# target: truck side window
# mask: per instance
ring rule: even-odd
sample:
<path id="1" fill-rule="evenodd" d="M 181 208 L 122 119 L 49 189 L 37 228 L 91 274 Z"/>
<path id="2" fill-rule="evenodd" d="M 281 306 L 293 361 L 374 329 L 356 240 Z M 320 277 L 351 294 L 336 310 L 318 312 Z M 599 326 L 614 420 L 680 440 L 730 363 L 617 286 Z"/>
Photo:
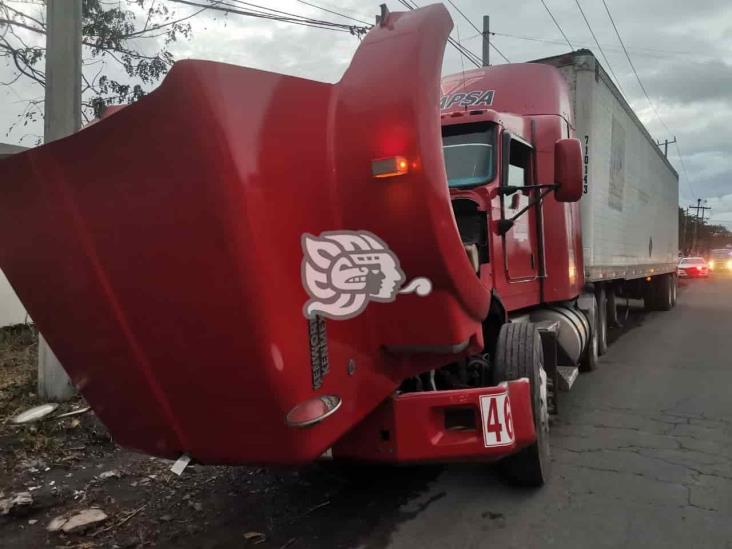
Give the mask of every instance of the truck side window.
<path id="1" fill-rule="evenodd" d="M 522 143 L 515 140 L 511 141 L 508 180 L 508 186 L 517 186 L 519 187 L 530 184 L 529 180 L 530 166 L 530 149 Z"/>
<path id="2" fill-rule="evenodd" d="M 531 184 L 531 148 L 516 140 L 511 140 L 510 147 L 508 174 L 506 181 L 508 186 L 519 187 L 523 187 Z M 531 191 L 522 191 L 511 196 L 507 204 L 510 209 L 515 210 L 521 208 L 521 196 L 527 196 Z"/>

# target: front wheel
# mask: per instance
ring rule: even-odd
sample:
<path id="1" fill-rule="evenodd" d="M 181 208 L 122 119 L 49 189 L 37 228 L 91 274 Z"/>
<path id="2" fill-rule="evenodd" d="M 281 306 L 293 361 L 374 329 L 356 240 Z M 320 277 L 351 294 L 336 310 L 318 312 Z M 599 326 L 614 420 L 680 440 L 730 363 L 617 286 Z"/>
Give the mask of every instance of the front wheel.
<path id="1" fill-rule="evenodd" d="M 537 439 L 535 443 L 513 455 L 504 458 L 501 463 L 505 474 L 513 483 L 525 486 L 539 486 L 545 483 L 548 478 L 550 463 L 548 398 L 547 377 L 543 367 L 543 352 L 539 333 L 533 323 L 509 323 L 502 326 L 498 337 L 493 367 L 493 384 L 525 378 L 529 378 L 531 389 L 532 409 Z"/>

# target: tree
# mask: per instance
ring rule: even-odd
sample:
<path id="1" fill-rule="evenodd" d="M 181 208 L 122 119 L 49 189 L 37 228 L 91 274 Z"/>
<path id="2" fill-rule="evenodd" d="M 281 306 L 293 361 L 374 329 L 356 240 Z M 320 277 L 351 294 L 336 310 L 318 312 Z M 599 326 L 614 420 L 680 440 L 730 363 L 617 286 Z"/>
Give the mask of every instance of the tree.
<path id="1" fill-rule="evenodd" d="M 694 215 L 689 213 L 683 209 L 679 207 L 679 247 L 684 255 L 706 255 L 711 249 L 722 248 L 732 243 L 732 232 L 722 225 L 714 225 L 703 222 Z"/>
<path id="2" fill-rule="evenodd" d="M 168 72 L 175 60 L 168 46 L 180 39 L 188 39 L 192 36 L 189 20 L 209 8 L 205 7 L 181 17 L 159 0 L 82 0 L 83 64 L 82 100 L 83 114 L 86 121 L 100 114 L 106 105 L 133 102 L 141 97 Z M 0 85 L 12 86 L 24 79 L 39 88 L 45 87 L 45 0 L 0 0 L 0 58 L 4 58 L 14 74 Z M 8 130 L 8 135 L 20 122 L 24 125 L 43 116 L 43 92 L 38 97 L 28 99 L 27 105 L 16 123 Z"/>

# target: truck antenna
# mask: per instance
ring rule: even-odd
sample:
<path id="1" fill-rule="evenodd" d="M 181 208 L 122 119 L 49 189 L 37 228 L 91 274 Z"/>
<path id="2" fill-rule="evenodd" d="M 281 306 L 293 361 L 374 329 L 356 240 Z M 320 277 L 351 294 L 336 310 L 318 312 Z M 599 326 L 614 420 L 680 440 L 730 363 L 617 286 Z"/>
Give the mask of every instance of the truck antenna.
<path id="1" fill-rule="evenodd" d="M 462 70 L 462 87 L 465 88 L 465 75 L 464 54 L 460 51 L 460 58 Z M 457 40 L 458 44 L 461 44 L 459 25 L 456 24 L 455 28 L 457 33 Z M 466 104 L 463 109 L 467 111 L 468 107 Z"/>

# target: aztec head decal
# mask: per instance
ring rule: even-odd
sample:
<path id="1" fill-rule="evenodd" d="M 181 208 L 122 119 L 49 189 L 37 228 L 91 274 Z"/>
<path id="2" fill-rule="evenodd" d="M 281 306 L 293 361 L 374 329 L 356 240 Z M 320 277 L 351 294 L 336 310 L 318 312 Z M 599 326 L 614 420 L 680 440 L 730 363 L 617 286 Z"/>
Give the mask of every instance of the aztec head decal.
<path id="1" fill-rule="evenodd" d="M 392 302 L 399 293 L 416 293 L 421 296 L 429 295 L 432 283 L 426 278 L 415 278 L 406 288 L 401 288 L 406 278 L 395 255 L 381 239 L 366 231 L 339 231 L 321 233 L 318 237 L 308 234 L 302 235 L 302 246 L 304 254 L 302 265 L 302 276 L 303 286 L 311 298 L 304 306 L 304 314 L 308 319 L 318 315 L 334 319 L 346 319 L 355 317 L 365 309 L 369 301 Z"/>

